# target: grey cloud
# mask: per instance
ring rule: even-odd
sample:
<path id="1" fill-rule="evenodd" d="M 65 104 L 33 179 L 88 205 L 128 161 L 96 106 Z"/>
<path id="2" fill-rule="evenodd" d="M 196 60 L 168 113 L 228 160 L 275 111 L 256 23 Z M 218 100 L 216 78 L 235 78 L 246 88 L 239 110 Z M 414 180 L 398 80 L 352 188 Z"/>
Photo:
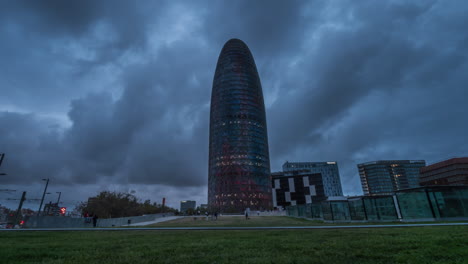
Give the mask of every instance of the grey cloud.
<path id="1" fill-rule="evenodd" d="M 441 75 L 450 72 L 446 67 L 450 65 L 452 61 L 448 59 L 446 65 L 436 58 L 448 55 L 442 53 L 432 45 L 432 40 L 417 43 L 404 38 L 412 34 L 410 14 L 419 17 L 428 12 L 429 8 L 422 6 L 417 13 L 414 5 L 410 8 L 413 12 L 405 12 L 401 16 L 402 7 L 390 9 L 380 13 L 373 13 L 377 8 L 362 9 L 358 5 L 349 8 L 355 11 L 355 23 L 359 25 L 348 30 L 338 30 L 327 33 L 320 40 L 318 51 L 303 59 L 301 64 L 296 67 L 299 71 L 310 71 L 309 78 L 296 83 L 286 82 L 287 86 L 295 87 L 299 92 L 290 95 L 286 94 L 273 106 L 271 111 L 277 117 L 286 109 L 286 114 L 272 120 L 275 131 L 284 131 L 284 133 L 271 133 L 273 137 L 278 137 L 275 141 L 285 143 L 272 148 L 274 153 L 278 147 L 280 152 L 286 152 L 300 145 L 310 143 L 310 136 L 331 124 L 338 123 L 345 119 L 350 108 L 360 101 L 370 93 L 381 90 L 385 92 L 390 99 L 396 90 L 408 88 L 408 80 L 418 79 L 418 89 L 439 89 L 439 87 L 428 87 L 431 79 L 417 78 L 420 70 L 436 65 L 443 68 L 438 71 L 439 75 L 432 77 L 440 79 Z M 397 29 L 393 22 L 402 16 L 405 21 L 400 21 Z M 291 133 L 279 129 L 285 126 L 294 128 Z M 463 60 L 454 60 L 454 67 L 458 67 Z M 384 132 L 387 127 L 381 126 L 380 132 Z"/>
<path id="2" fill-rule="evenodd" d="M 61 163 L 62 161 L 60 154 L 60 131 L 58 126 L 51 120 L 38 118 L 31 114 L 25 114 L 6 112 L 0 112 L 0 124 L 2 124 L 0 130 L 0 148 L 2 152 L 7 154 L 1 168 L 2 172 L 9 174 L 1 179 L 3 183 L 17 183 L 28 184 L 53 175 L 59 175 L 62 167 Z"/>

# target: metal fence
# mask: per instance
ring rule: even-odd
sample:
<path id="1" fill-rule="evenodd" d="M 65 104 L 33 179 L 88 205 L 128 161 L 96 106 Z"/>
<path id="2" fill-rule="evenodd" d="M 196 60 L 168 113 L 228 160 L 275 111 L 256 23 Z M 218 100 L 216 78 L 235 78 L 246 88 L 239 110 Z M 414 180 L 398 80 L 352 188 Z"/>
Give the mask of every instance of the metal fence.
<path id="1" fill-rule="evenodd" d="M 93 227 L 93 223 L 91 218 L 75 218 L 63 216 L 31 216 L 25 220 L 24 228 L 76 228 Z M 132 224 L 152 221 L 162 217 L 173 216 L 173 213 L 161 213 L 159 214 L 154 214 L 139 216 L 116 218 L 101 219 L 97 219 L 97 227 L 117 227 Z"/>

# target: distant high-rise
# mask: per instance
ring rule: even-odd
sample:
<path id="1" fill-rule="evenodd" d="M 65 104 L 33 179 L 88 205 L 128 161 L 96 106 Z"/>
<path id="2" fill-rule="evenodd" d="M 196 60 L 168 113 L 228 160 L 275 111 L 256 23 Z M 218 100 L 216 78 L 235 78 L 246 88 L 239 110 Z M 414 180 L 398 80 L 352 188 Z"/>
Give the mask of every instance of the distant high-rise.
<path id="1" fill-rule="evenodd" d="M 454 158 L 433 164 L 427 166 L 420 169 L 420 183 L 422 186 L 441 185 L 468 185 L 468 157 L 461 158 Z"/>
<path id="2" fill-rule="evenodd" d="M 425 160 L 382 160 L 378 161 L 369 162 L 357 165 L 359 170 L 363 191 L 365 195 L 393 194 L 396 191 L 404 189 L 419 187 L 420 168 L 425 166 Z"/>
<path id="3" fill-rule="evenodd" d="M 196 205 L 196 201 L 187 200 L 185 201 L 181 201 L 180 204 L 180 212 L 182 213 L 186 213 L 189 209 L 194 210 L 195 210 Z"/>
<path id="4" fill-rule="evenodd" d="M 253 210 L 272 209 L 271 183 L 269 155 L 265 109 L 261 84 L 253 57 L 247 45 L 239 39 L 231 39 L 224 46 L 219 56 L 213 83 L 210 116 L 209 159 L 208 200 L 210 209 L 222 212 L 242 212 L 247 208 Z"/>

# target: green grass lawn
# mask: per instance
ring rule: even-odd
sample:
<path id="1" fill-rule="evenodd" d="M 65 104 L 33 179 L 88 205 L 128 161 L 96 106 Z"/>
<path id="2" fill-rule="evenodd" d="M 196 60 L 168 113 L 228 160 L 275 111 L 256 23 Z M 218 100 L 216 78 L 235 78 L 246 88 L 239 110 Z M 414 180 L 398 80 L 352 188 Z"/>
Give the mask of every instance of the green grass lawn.
<path id="1" fill-rule="evenodd" d="M 0 263 L 183 263 L 346 263 L 468 263 L 468 226 L 446 226 L 442 227 L 379 228 L 371 229 L 270 230 L 204 231 L 72 231 L 58 232 L 38 231 L 0 232 Z"/>

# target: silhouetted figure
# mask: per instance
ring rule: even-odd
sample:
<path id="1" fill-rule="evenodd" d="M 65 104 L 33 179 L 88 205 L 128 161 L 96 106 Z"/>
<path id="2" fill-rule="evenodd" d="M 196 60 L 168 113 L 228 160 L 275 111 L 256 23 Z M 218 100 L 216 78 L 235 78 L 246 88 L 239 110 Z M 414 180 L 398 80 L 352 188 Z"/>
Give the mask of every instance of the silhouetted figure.
<path id="1" fill-rule="evenodd" d="M 96 227 L 97 225 L 97 221 L 98 217 L 95 213 L 92 218 L 93 222 L 93 227 Z"/>

